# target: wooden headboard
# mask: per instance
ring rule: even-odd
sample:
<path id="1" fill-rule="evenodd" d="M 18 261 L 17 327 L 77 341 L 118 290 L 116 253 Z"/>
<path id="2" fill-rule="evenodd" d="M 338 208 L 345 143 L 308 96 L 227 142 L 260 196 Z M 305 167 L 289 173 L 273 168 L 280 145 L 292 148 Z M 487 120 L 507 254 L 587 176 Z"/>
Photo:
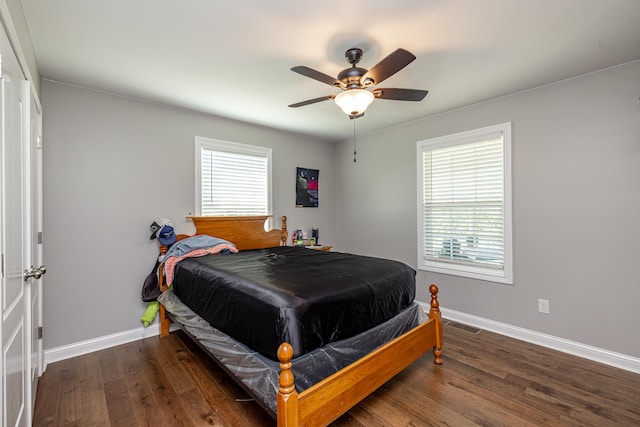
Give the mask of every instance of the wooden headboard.
<path id="1" fill-rule="evenodd" d="M 208 216 L 204 217 L 200 216 L 194 216 L 186 217 L 193 221 L 196 228 L 195 234 L 204 234 L 223 239 L 235 244 L 239 250 L 259 249 L 286 245 L 288 234 L 286 224 L 287 216 L 281 216 L 282 226 L 280 230 L 276 229 L 265 231 L 265 225 L 267 221 L 271 216 L 264 215 L 262 216 L 236 216 L 218 217 Z M 189 237 L 189 235 L 180 234 L 176 236 L 178 240 Z M 166 253 L 167 248 L 161 246 L 160 253 Z"/>

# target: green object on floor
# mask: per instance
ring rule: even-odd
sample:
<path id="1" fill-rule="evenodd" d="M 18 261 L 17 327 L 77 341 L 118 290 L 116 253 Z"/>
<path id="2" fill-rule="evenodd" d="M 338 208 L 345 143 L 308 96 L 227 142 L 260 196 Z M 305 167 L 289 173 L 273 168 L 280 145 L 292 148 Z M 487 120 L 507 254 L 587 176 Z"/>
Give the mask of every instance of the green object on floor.
<path id="1" fill-rule="evenodd" d="M 159 310 L 159 302 L 157 301 L 153 301 L 149 303 L 147 308 L 145 312 L 141 318 L 141 320 L 143 323 L 144 327 L 148 327 L 154 320 Z"/>

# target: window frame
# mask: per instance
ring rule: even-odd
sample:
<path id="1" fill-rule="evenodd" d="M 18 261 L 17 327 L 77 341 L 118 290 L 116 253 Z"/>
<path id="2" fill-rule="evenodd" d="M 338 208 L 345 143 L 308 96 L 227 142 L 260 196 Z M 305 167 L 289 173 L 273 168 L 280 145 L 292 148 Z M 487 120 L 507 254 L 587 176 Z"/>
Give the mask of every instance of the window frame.
<path id="1" fill-rule="evenodd" d="M 267 203 L 265 215 L 272 216 L 273 199 L 272 182 L 272 150 L 271 148 L 226 141 L 196 136 L 195 139 L 195 148 L 194 152 L 195 156 L 195 216 L 203 216 L 202 209 L 202 149 L 208 150 L 260 157 L 267 159 Z M 246 215 L 225 215 L 228 216 L 248 216 Z"/>
<path id="2" fill-rule="evenodd" d="M 512 150 L 511 121 L 495 125 L 420 141 L 417 142 L 417 219 L 418 231 L 417 254 L 417 268 L 421 270 L 513 285 L 512 187 Z M 438 261 L 426 256 L 424 249 L 425 238 L 424 209 L 424 161 L 423 154 L 437 149 L 483 141 L 488 139 L 497 133 L 502 133 L 503 157 L 502 173 L 503 185 L 503 198 L 502 202 L 503 210 L 503 263 L 502 268 L 491 268 L 472 261 L 448 262 Z"/>

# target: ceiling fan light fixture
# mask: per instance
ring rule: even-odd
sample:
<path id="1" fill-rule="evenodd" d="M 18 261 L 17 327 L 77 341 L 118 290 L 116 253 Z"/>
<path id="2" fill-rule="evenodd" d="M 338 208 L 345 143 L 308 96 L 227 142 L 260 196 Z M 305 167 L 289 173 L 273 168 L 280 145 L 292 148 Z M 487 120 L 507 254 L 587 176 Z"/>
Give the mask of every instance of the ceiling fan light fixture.
<path id="1" fill-rule="evenodd" d="M 338 94 L 335 98 L 336 103 L 343 111 L 346 115 L 355 116 L 364 113 L 367 108 L 374 100 L 374 96 L 372 92 L 362 89 L 349 89 Z"/>

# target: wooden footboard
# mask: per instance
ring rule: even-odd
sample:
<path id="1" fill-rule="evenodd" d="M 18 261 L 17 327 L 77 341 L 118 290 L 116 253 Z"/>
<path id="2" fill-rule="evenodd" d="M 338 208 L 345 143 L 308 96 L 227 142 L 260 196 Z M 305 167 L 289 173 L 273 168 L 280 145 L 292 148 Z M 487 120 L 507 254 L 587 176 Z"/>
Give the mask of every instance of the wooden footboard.
<path id="1" fill-rule="evenodd" d="M 310 426 L 325 426 L 332 422 L 432 348 L 434 353 L 434 363 L 442 364 L 442 324 L 437 297 L 438 289 L 436 285 L 430 285 L 431 305 L 429 320 L 304 391 L 297 394 L 294 385 L 294 379 L 291 369 L 291 359 L 294 351 L 288 343 L 283 343 L 278 350 L 281 369 L 279 390 L 277 396 L 277 427 Z"/>

